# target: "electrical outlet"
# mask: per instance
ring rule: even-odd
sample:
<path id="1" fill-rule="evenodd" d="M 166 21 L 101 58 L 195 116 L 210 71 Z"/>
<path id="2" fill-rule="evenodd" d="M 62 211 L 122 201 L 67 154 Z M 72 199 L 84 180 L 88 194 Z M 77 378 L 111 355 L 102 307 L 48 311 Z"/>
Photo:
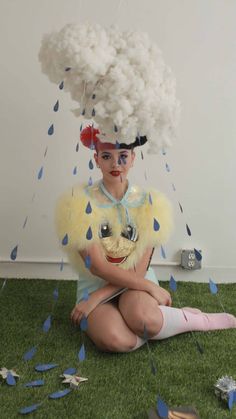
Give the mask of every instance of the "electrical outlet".
<path id="1" fill-rule="evenodd" d="M 199 261 L 196 256 L 195 253 L 194 249 L 188 250 L 190 249 L 185 249 L 181 251 L 181 267 L 184 269 L 192 270 L 201 269 L 201 260 Z M 198 250 L 199 253 L 202 254 L 201 250 Z"/>

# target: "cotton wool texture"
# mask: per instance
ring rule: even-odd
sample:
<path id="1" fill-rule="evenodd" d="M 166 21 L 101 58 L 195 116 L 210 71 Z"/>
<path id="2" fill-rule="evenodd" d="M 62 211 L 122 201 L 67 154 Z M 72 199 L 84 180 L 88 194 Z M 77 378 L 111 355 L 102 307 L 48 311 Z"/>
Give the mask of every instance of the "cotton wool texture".
<path id="1" fill-rule="evenodd" d="M 135 31 L 120 31 L 116 25 L 105 29 L 99 25 L 87 22 L 82 24 L 67 24 L 60 31 L 46 34 L 43 37 L 39 54 L 42 70 L 49 78 L 51 82 L 58 84 L 64 80 L 64 90 L 70 93 L 72 99 L 78 103 L 78 107 L 72 110 L 75 116 L 79 117 L 83 116 L 85 122 L 92 119 L 101 131 L 100 139 L 104 142 L 108 140 L 114 144 L 118 141 L 128 144 L 132 143 L 137 136 L 146 136 L 148 140 L 148 153 L 156 153 L 161 149 L 168 147 L 177 136 L 177 128 L 180 112 L 180 103 L 176 97 L 176 83 L 171 69 L 165 64 L 161 51 L 150 39 L 148 34 Z"/>

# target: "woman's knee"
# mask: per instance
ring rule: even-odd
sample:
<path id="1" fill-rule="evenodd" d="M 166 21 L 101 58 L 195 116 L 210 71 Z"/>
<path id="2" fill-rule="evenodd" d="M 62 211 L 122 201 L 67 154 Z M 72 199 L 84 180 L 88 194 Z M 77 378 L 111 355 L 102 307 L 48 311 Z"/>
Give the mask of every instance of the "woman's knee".
<path id="1" fill-rule="evenodd" d="M 134 335 L 127 336 L 123 336 L 114 330 L 109 331 L 111 332 L 106 331 L 106 334 L 103 335 L 97 338 L 95 344 L 100 350 L 108 352 L 128 352 L 135 346 L 136 342 L 136 336 Z"/>
<path id="2" fill-rule="evenodd" d="M 161 328 L 163 321 L 161 312 L 158 307 L 159 306 L 151 307 L 140 305 L 142 306 L 136 305 L 133 310 L 132 313 L 126 321 L 132 331 L 136 334 L 141 337 L 144 335 L 144 329 L 150 338 L 151 337 L 158 333 Z"/>

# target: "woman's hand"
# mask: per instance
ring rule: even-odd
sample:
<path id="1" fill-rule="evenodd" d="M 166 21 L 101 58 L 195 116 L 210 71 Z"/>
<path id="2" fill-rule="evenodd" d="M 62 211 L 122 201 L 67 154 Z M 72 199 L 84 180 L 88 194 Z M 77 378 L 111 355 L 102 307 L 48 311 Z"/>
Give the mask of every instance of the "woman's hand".
<path id="1" fill-rule="evenodd" d="M 91 299 L 89 297 L 89 300 L 85 301 L 81 301 L 77 304 L 75 306 L 71 313 L 71 319 L 74 324 L 79 324 L 83 317 L 85 317 L 87 318 L 92 311 L 93 311 L 96 306 L 96 304 L 93 304 Z"/>
<path id="2" fill-rule="evenodd" d="M 172 304 L 171 296 L 170 293 L 163 288 L 152 282 L 148 280 L 148 284 L 147 291 L 158 303 L 160 305 L 171 306 Z"/>

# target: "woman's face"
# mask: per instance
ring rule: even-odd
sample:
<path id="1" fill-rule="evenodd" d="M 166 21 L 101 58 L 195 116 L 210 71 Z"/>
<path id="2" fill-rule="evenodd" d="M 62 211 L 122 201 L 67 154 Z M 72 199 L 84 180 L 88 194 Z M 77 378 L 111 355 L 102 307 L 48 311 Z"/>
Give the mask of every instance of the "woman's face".
<path id="1" fill-rule="evenodd" d="M 129 171 L 130 167 L 132 167 L 135 156 L 135 154 L 133 151 L 125 149 L 107 149 L 99 151 L 93 155 L 95 159 L 97 165 L 101 170 L 104 178 L 110 182 L 112 181 L 116 182 L 125 180 Z"/>

